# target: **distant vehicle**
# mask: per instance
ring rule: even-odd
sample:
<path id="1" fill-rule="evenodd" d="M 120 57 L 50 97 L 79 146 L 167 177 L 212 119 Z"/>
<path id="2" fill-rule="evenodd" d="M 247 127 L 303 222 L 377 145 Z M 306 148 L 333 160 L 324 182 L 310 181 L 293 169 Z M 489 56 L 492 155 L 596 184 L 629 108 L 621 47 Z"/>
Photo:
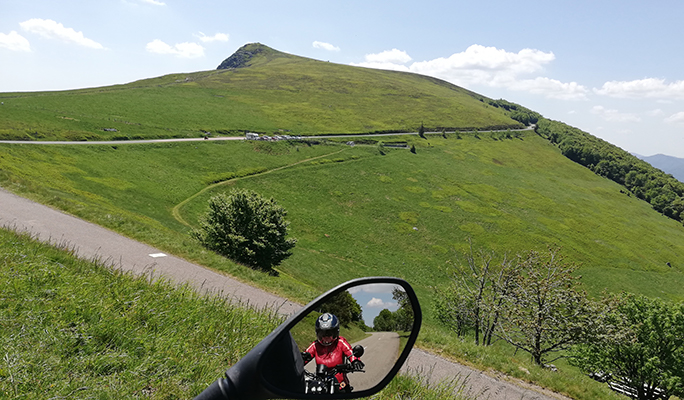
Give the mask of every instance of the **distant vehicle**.
<path id="1" fill-rule="evenodd" d="M 246 139 L 249 140 L 259 140 L 259 134 L 250 132 L 247 132 L 246 135 Z"/>

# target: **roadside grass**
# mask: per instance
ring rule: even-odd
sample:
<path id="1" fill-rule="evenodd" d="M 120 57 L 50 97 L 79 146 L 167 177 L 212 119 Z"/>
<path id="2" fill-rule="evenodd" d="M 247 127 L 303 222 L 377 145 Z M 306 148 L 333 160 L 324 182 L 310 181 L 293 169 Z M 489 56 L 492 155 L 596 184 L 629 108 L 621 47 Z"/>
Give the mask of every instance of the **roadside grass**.
<path id="1" fill-rule="evenodd" d="M 428 326 L 421 331 L 420 347 L 433 353 L 444 357 L 484 371 L 491 376 L 513 381 L 517 380 L 549 389 L 575 399 L 595 399 L 616 400 L 625 398 L 609 389 L 607 385 L 596 382 L 581 372 L 575 367 L 568 364 L 566 359 L 555 360 L 551 363 L 558 369 L 554 372 L 550 369 L 537 366 L 528 354 L 523 352 L 517 352 L 503 341 L 496 341 L 489 347 L 475 345 L 473 335 L 468 335 L 462 338 L 458 338 L 442 327 Z"/>
<path id="2" fill-rule="evenodd" d="M 77 398 L 120 399 L 147 398 L 154 399 L 193 398 L 243 356 L 282 321 L 274 311 L 230 305 L 220 298 L 200 295 L 187 286 L 175 287 L 163 281 L 151 283 L 145 278 L 119 272 L 101 263 L 76 259 L 68 248 L 57 248 L 36 241 L 26 235 L 0 228 L 0 347 L 3 353 L 0 362 L 0 397 L 18 399 Z M 454 399 L 449 391 L 431 389 L 422 379 L 397 376 L 397 381 L 372 398 L 378 399 L 403 398 L 408 393 L 417 393 L 432 399 Z"/>
<path id="3" fill-rule="evenodd" d="M 113 270 L 105 265 L 76 259 L 68 249 L 59 249 L 37 242 L 26 236 L 0 229 L 0 345 L 3 354 L 0 363 L 0 395 L 18 399 L 81 398 L 119 399 L 124 398 L 191 398 L 220 376 L 225 369 L 236 362 L 281 322 L 276 312 L 229 305 L 217 297 L 202 297 L 189 287 L 176 288 L 162 281 L 151 283 L 144 277 L 136 277 Z"/>
<path id="4" fill-rule="evenodd" d="M 376 146 L 297 146 L 280 143 L 204 143 L 164 145 L 121 145 L 116 149 L 95 146 L 57 147 L 3 146 L 0 159 L 0 178 L 3 186 L 185 258 L 228 273 L 304 303 L 325 290 L 354 277 L 389 274 L 407 279 L 415 287 L 425 314 L 421 344 L 483 368 L 503 369 L 561 392 L 577 393 L 577 398 L 602 398 L 600 384 L 586 381 L 579 373 L 563 366 L 559 375 L 567 376 L 567 383 L 535 373 L 520 375 L 515 362 L 508 365 L 506 349 L 481 349 L 489 355 L 477 358 L 472 351 L 464 351 L 455 340 L 442 345 L 440 337 L 449 335 L 440 329 L 433 312 L 433 287 L 448 282 L 451 268 L 461 265 L 470 238 L 477 249 L 511 255 L 533 249 L 543 251 L 547 245 L 560 244 L 567 259 L 581 264 L 582 281 L 592 297 L 604 291 L 626 291 L 677 300 L 683 299 L 684 231 L 680 224 L 654 212 L 646 203 L 620 192 L 619 186 L 564 158 L 552 145 L 530 132 L 516 138 L 499 140 L 494 136 L 469 134 L 403 138 L 418 151 L 384 149 L 382 156 Z M 188 228 L 173 218 L 170 209 L 205 188 L 204 175 L 261 167 L 271 170 L 287 164 L 292 168 L 232 180 L 199 194 L 179 211 L 192 226 L 211 195 L 235 187 L 249 188 L 278 201 L 288 212 L 293 237 L 299 240 L 293 256 L 277 268 L 281 276 L 267 276 L 200 249 L 188 236 Z M 296 164 L 303 160 L 335 153 L 327 158 Z"/>
<path id="5" fill-rule="evenodd" d="M 388 386 L 376 395 L 369 397 L 372 400 L 409 400 L 416 399 L 435 400 L 439 399 L 458 400 L 487 398 L 473 393 L 469 393 L 465 385 L 467 379 L 457 376 L 450 380 L 445 381 L 438 384 L 431 384 L 427 381 L 432 371 L 428 370 L 426 371 L 415 371 L 415 374 L 405 375 L 398 375 L 390 382 Z"/>

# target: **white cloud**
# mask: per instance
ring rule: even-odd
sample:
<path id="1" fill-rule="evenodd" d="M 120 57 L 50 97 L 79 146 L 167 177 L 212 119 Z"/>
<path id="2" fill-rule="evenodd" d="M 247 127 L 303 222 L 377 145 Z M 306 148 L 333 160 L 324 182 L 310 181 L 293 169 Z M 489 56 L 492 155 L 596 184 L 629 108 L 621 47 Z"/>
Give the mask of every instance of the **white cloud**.
<path id="1" fill-rule="evenodd" d="M 399 50 L 395 48 L 395 49 L 384 51 L 380 53 L 370 54 L 365 55 L 365 61 L 360 63 L 352 63 L 351 65 L 369 68 L 389 70 L 393 70 L 409 72 L 410 68 L 404 64 L 409 62 L 413 59 L 404 51 Z"/>
<path id="2" fill-rule="evenodd" d="M 313 43 L 313 47 L 315 48 L 322 49 L 328 51 L 333 51 L 338 52 L 342 49 L 329 43 L 322 42 L 318 41 L 314 41 Z"/>
<path id="3" fill-rule="evenodd" d="M 382 283 L 378 284 L 364 284 L 359 286 L 355 286 L 349 289 L 348 288 L 348 292 L 352 294 L 363 292 L 368 293 L 392 293 L 394 289 L 398 289 L 404 291 L 400 286 L 394 284 Z"/>
<path id="4" fill-rule="evenodd" d="M 634 114 L 625 113 L 621 113 L 617 110 L 611 109 L 607 109 L 602 106 L 594 106 L 591 111 L 592 114 L 598 115 L 606 121 L 611 122 L 640 122 L 641 118 Z"/>
<path id="5" fill-rule="evenodd" d="M 660 109 L 656 109 L 646 112 L 646 115 L 654 117 L 656 117 L 664 115 L 664 111 Z"/>
<path id="6" fill-rule="evenodd" d="M 229 41 L 229 35 L 224 33 L 217 33 L 213 36 L 207 36 L 203 33 L 199 31 L 199 35 L 195 35 L 203 42 L 211 42 L 218 41 L 225 42 Z"/>
<path id="7" fill-rule="evenodd" d="M 0 33 L 0 48 L 5 48 L 14 51 L 19 51 L 30 52 L 31 50 L 29 41 L 15 31 L 12 31 L 8 34 Z"/>
<path id="8" fill-rule="evenodd" d="M 404 51 L 402 51 L 395 48 L 395 49 L 384 51 L 380 53 L 374 54 L 369 54 L 365 56 L 366 62 L 371 63 L 385 63 L 404 64 L 409 62 L 413 59 Z"/>
<path id="9" fill-rule="evenodd" d="M 472 45 L 464 51 L 450 56 L 404 65 L 413 59 L 405 52 L 395 49 L 376 54 L 365 55 L 365 62 L 351 65 L 375 68 L 413 72 L 436 77 L 464 87 L 480 86 L 499 87 L 519 91 L 525 91 L 551 98 L 566 100 L 585 100 L 589 89 L 575 82 L 565 83 L 550 78 L 538 77 L 531 79 L 523 77 L 543 71 L 545 65 L 555 60 L 555 55 L 551 52 L 545 52 L 534 49 L 524 49 L 516 53 L 497 48 L 478 45 Z"/>
<path id="10" fill-rule="evenodd" d="M 366 307 L 371 308 L 392 308 L 397 306 L 397 302 L 385 302 L 381 299 L 373 297 L 366 305 Z"/>
<path id="11" fill-rule="evenodd" d="M 456 53 L 447 58 L 439 58 L 434 60 L 414 63 L 411 69 L 416 72 L 425 73 L 438 73 L 457 78 L 461 77 L 461 71 L 482 71 L 487 76 L 496 78 L 500 80 L 508 80 L 517 75 L 534 73 L 543 69 L 543 65 L 555 60 L 554 54 L 532 49 L 524 49 L 517 53 L 508 52 L 494 47 L 486 47 L 479 45 L 472 45 L 462 53 Z"/>
<path id="12" fill-rule="evenodd" d="M 164 6 L 167 5 L 163 2 L 155 0 L 139 0 L 143 3 L 149 4 L 157 6 Z"/>
<path id="13" fill-rule="evenodd" d="M 673 114 L 669 117 L 665 119 L 665 122 L 670 123 L 678 123 L 676 124 L 684 123 L 684 111 Z"/>
<path id="14" fill-rule="evenodd" d="M 35 18 L 20 23 L 20 26 L 26 31 L 37 34 L 48 39 L 59 39 L 63 41 L 94 49 L 103 49 L 102 45 L 92 40 L 85 37 L 82 32 L 78 32 L 71 28 L 65 28 L 62 24 L 52 20 L 48 20 Z"/>
<path id="15" fill-rule="evenodd" d="M 604 83 L 601 89 L 594 89 L 594 92 L 598 94 L 616 98 L 628 98 L 632 99 L 647 98 L 674 99 L 684 99 L 684 81 L 679 81 L 666 83 L 664 79 L 646 78 L 646 79 L 627 81 L 611 81 Z"/>
<path id="16" fill-rule="evenodd" d="M 204 56 L 204 49 L 200 44 L 189 42 L 179 43 L 171 46 L 158 39 L 156 39 L 146 45 L 146 50 L 152 53 L 173 55 L 182 58 L 196 58 Z"/>
<path id="17" fill-rule="evenodd" d="M 537 79 L 514 81 L 507 87 L 512 90 L 529 92 L 535 94 L 542 95 L 548 98 L 553 98 L 563 100 L 587 100 L 588 89 L 576 82 L 564 83 L 557 80 L 544 77 L 537 77 Z"/>

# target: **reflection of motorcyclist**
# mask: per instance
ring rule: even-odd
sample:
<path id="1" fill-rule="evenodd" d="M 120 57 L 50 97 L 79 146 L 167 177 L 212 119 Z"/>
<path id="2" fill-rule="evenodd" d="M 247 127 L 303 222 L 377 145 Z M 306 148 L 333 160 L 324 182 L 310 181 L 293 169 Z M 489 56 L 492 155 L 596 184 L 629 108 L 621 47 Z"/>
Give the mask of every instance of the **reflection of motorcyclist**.
<path id="1" fill-rule="evenodd" d="M 339 320 L 335 315 L 328 313 L 323 313 L 316 321 L 315 327 L 317 339 L 302 354 L 305 364 L 315 358 L 316 364 L 323 364 L 330 368 L 344 363 L 344 357 L 348 358 L 355 370 L 361 370 L 364 366 L 363 362 L 358 358 L 353 355 L 352 347 L 344 337 L 339 336 Z M 340 385 L 340 389 L 350 390 L 349 381 L 345 373 L 339 373 L 335 376 Z"/>

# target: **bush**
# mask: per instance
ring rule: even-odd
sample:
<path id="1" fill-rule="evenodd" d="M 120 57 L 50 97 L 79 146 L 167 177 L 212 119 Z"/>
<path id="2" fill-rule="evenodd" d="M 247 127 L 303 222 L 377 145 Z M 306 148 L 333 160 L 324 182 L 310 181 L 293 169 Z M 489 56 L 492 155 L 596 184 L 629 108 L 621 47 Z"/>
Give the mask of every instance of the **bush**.
<path id="1" fill-rule="evenodd" d="M 291 255 L 290 251 L 295 245 L 297 239 L 286 239 L 288 223 L 284 219 L 287 213 L 273 198 L 267 200 L 251 190 L 236 190 L 227 195 L 222 193 L 209 199 L 209 210 L 200 219 L 200 228 L 192 233 L 205 247 L 242 264 L 270 271 Z"/>

